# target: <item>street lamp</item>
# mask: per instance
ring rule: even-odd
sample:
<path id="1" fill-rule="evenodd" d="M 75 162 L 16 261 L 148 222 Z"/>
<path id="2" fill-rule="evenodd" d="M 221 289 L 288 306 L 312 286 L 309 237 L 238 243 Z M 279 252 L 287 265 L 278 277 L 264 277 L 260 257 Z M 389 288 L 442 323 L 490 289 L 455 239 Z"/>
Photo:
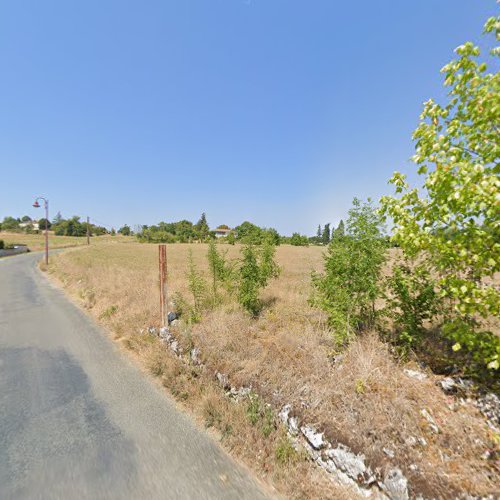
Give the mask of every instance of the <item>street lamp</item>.
<path id="1" fill-rule="evenodd" d="M 38 197 L 33 204 L 33 207 L 37 208 L 41 207 L 37 200 L 43 200 L 44 204 L 45 212 L 45 264 L 48 265 L 48 200 L 42 197 Z"/>

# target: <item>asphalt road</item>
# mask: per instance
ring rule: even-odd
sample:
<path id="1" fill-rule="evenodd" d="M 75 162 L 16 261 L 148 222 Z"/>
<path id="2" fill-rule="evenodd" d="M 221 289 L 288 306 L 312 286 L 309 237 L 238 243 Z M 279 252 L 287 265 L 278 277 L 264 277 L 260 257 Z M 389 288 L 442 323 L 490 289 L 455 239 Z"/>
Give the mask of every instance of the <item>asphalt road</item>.
<path id="1" fill-rule="evenodd" d="M 267 496 L 246 470 L 234 462 L 211 437 L 195 426 L 188 416 L 179 411 L 165 393 L 142 374 L 113 344 L 102 331 L 41 274 L 36 267 L 40 253 L 0 259 L 0 498 L 123 499 L 177 498 L 196 499 L 259 499 Z"/>

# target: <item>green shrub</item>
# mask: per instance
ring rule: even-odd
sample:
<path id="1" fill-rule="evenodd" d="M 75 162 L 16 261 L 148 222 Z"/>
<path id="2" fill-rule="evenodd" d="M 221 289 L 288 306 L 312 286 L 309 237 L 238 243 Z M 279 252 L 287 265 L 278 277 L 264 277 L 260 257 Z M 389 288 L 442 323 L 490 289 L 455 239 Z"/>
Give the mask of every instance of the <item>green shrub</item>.
<path id="1" fill-rule="evenodd" d="M 354 333 L 375 326 L 375 301 L 380 295 L 379 279 L 381 267 L 385 259 L 386 244 L 383 238 L 380 218 L 370 200 L 363 204 L 355 198 L 346 225 L 346 236 L 332 239 L 324 256 L 325 266 L 325 273 L 312 273 L 313 292 L 311 304 L 321 308 L 328 314 L 328 323 L 333 329 L 337 340 L 342 343 L 348 342 Z"/>
<path id="2" fill-rule="evenodd" d="M 201 319 L 201 314 L 206 298 L 206 292 L 207 286 L 205 281 L 194 262 L 191 249 L 189 249 L 188 258 L 188 270 L 186 275 L 188 283 L 188 288 L 192 295 L 193 299 L 193 308 L 191 312 L 191 318 L 195 323 Z"/>
<path id="3" fill-rule="evenodd" d="M 440 312 L 440 299 L 435 289 L 435 282 L 431 279 L 430 274 L 423 266 L 410 266 L 406 264 L 399 264 L 394 266 L 392 275 L 386 280 L 387 292 L 387 302 L 386 313 L 394 322 L 397 332 L 397 343 L 405 348 L 410 348 L 418 342 L 424 332 L 424 322 L 431 319 Z"/>
<path id="4" fill-rule="evenodd" d="M 0 240 L 0 249 L 4 249 L 5 245 L 4 240 Z"/>
<path id="5" fill-rule="evenodd" d="M 238 272 L 239 287 L 238 292 L 238 301 L 248 312 L 254 316 L 258 315 L 261 309 L 262 304 L 259 298 L 259 291 L 267 286 L 269 280 L 278 276 L 281 270 L 274 260 L 275 246 L 267 240 L 258 250 L 252 245 L 246 246 L 242 249 L 242 258 Z"/>

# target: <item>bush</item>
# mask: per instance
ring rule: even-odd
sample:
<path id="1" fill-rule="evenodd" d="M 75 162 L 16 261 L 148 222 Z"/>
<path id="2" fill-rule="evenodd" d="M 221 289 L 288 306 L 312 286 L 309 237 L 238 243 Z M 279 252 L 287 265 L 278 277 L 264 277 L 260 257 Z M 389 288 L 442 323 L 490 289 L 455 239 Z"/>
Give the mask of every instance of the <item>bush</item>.
<path id="1" fill-rule="evenodd" d="M 5 245 L 4 242 L 4 240 L 0 240 L 0 249 L 4 249 Z"/>
<path id="2" fill-rule="evenodd" d="M 355 332 L 374 326 L 375 320 L 375 300 L 380 295 L 379 280 L 380 271 L 385 258 L 386 245 L 382 236 L 380 217 L 370 200 L 363 204 L 355 198 L 346 225 L 346 236 L 334 238 L 331 242 L 325 255 L 325 274 L 313 273 L 312 280 L 314 289 L 311 303 L 327 312 L 329 325 L 333 328 L 337 339 L 343 343 L 347 342 Z"/>
<path id="3" fill-rule="evenodd" d="M 239 288 L 238 293 L 238 301 L 246 310 L 254 316 L 258 315 L 261 309 L 261 302 L 259 298 L 259 293 L 260 289 L 266 287 L 270 279 L 275 278 L 279 275 L 280 269 L 274 260 L 275 246 L 267 240 L 259 250 L 250 245 L 242 248 L 242 258 L 238 273 Z"/>
<path id="4" fill-rule="evenodd" d="M 424 322 L 430 319 L 440 311 L 440 299 L 435 289 L 435 282 L 431 278 L 429 273 L 423 266 L 416 266 L 412 268 L 408 265 L 397 264 L 393 269 L 392 276 L 386 279 L 387 295 L 386 315 L 394 320 L 398 335 L 396 342 L 406 348 L 411 347 L 420 340 L 424 330 Z"/>

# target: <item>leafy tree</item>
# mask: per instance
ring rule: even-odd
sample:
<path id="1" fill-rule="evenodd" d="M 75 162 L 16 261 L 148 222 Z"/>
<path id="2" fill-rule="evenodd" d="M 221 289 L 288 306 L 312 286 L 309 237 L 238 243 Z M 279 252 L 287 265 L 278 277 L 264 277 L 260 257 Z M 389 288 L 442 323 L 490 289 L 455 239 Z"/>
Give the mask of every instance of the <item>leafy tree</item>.
<path id="1" fill-rule="evenodd" d="M 54 231 L 56 235 L 67 236 L 85 236 L 86 232 L 86 225 L 79 221 L 81 217 L 75 216 L 70 219 L 63 220 L 54 227 Z"/>
<path id="2" fill-rule="evenodd" d="M 325 224 L 322 235 L 322 241 L 324 245 L 328 245 L 330 241 L 330 223 L 326 224 Z"/>
<path id="3" fill-rule="evenodd" d="M 125 224 L 125 225 L 118 230 L 118 233 L 122 234 L 124 236 L 130 236 L 131 232 L 131 230 L 129 226 Z"/>
<path id="4" fill-rule="evenodd" d="M 314 290 L 311 302 L 327 312 L 329 325 L 333 328 L 338 339 L 342 342 L 348 341 L 354 333 L 373 326 L 375 322 L 375 301 L 380 292 L 379 285 L 380 270 L 385 258 L 385 248 L 380 217 L 370 200 L 364 204 L 355 198 L 346 225 L 347 236 L 343 238 L 333 238 L 324 257 L 326 270 L 323 274 L 313 273 L 312 277 Z"/>
<path id="5" fill-rule="evenodd" d="M 293 233 L 289 241 L 290 244 L 296 246 L 307 246 L 309 245 L 309 241 L 307 237 L 308 236 L 303 236 L 298 233 Z"/>
<path id="6" fill-rule="evenodd" d="M 59 210 L 53 220 L 53 223 L 54 225 L 60 223 L 63 219 L 63 218 L 60 211 Z"/>
<path id="7" fill-rule="evenodd" d="M 320 223 L 318 226 L 316 235 L 319 241 L 322 237 L 322 229 Z"/>
<path id="8" fill-rule="evenodd" d="M 420 123 L 413 135 L 416 145 L 414 160 L 419 175 L 423 178 L 422 189 L 411 188 L 403 174 L 396 172 L 390 181 L 395 187 L 397 196 L 385 196 L 381 201 L 384 215 L 394 220 L 393 237 L 407 256 L 425 259 L 428 268 L 439 276 L 440 294 L 453 302 L 455 314 L 469 326 L 466 336 L 464 328 L 445 329 L 456 342 L 455 348 L 481 349 L 485 338 L 491 338 L 480 334 L 471 337 L 472 320 L 477 314 L 486 317 L 499 315 L 500 291 L 488 279 L 500 270 L 500 212 L 498 208 L 500 143 L 498 139 L 500 118 L 500 77 L 498 72 L 488 72 L 486 61 L 480 61 L 480 48 L 468 42 L 455 49 L 458 57 L 442 69 L 449 92 L 447 102 L 440 104 L 431 99 L 425 103 Z M 495 355 L 490 348 L 483 358 L 490 368 L 498 368 L 500 363 L 500 338 L 497 337 Z M 485 32 L 500 36 L 500 18 L 490 18 L 485 25 Z M 490 55 L 494 58 L 500 56 L 500 47 L 491 47 Z"/>
<path id="9" fill-rule="evenodd" d="M 265 241 L 267 241 L 276 246 L 280 245 L 281 241 L 281 237 L 277 230 L 273 228 L 264 228 L 262 231 L 261 243 Z"/>
<path id="10" fill-rule="evenodd" d="M 15 217 L 7 216 L 3 218 L 2 226 L 2 230 L 5 231 L 15 231 L 19 230 L 19 220 L 14 218 Z"/>
<path id="11" fill-rule="evenodd" d="M 238 302 L 253 316 L 257 316 L 261 310 L 262 306 L 259 296 L 260 289 L 266 287 L 270 279 L 275 278 L 279 275 L 280 269 L 274 260 L 275 247 L 271 242 L 266 241 L 259 250 L 250 244 L 242 248 L 242 259 L 238 270 L 239 276 Z"/>
<path id="12" fill-rule="evenodd" d="M 45 230 L 46 225 L 47 223 L 47 229 L 51 229 L 52 225 L 51 222 L 44 218 L 42 218 L 38 220 L 38 226 L 40 231 Z"/>
<path id="13" fill-rule="evenodd" d="M 248 244 L 260 244 L 262 240 L 262 229 L 254 224 L 246 221 L 240 225 L 235 228 L 236 238 L 243 243 Z"/>
<path id="14" fill-rule="evenodd" d="M 21 222 L 30 222 L 32 221 L 31 217 L 30 217 L 26 215 L 21 218 Z"/>
<path id="15" fill-rule="evenodd" d="M 230 232 L 226 238 L 227 243 L 231 245 L 234 245 L 236 241 L 236 236 L 235 238 L 234 232 Z"/>
<path id="16" fill-rule="evenodd" d="M 334 235 L 335 238 L 340 238 L 344 237 L 345 233 L 345 226 L 343 220 L 341 219 L 338 226 L 335 230 Z"/>

